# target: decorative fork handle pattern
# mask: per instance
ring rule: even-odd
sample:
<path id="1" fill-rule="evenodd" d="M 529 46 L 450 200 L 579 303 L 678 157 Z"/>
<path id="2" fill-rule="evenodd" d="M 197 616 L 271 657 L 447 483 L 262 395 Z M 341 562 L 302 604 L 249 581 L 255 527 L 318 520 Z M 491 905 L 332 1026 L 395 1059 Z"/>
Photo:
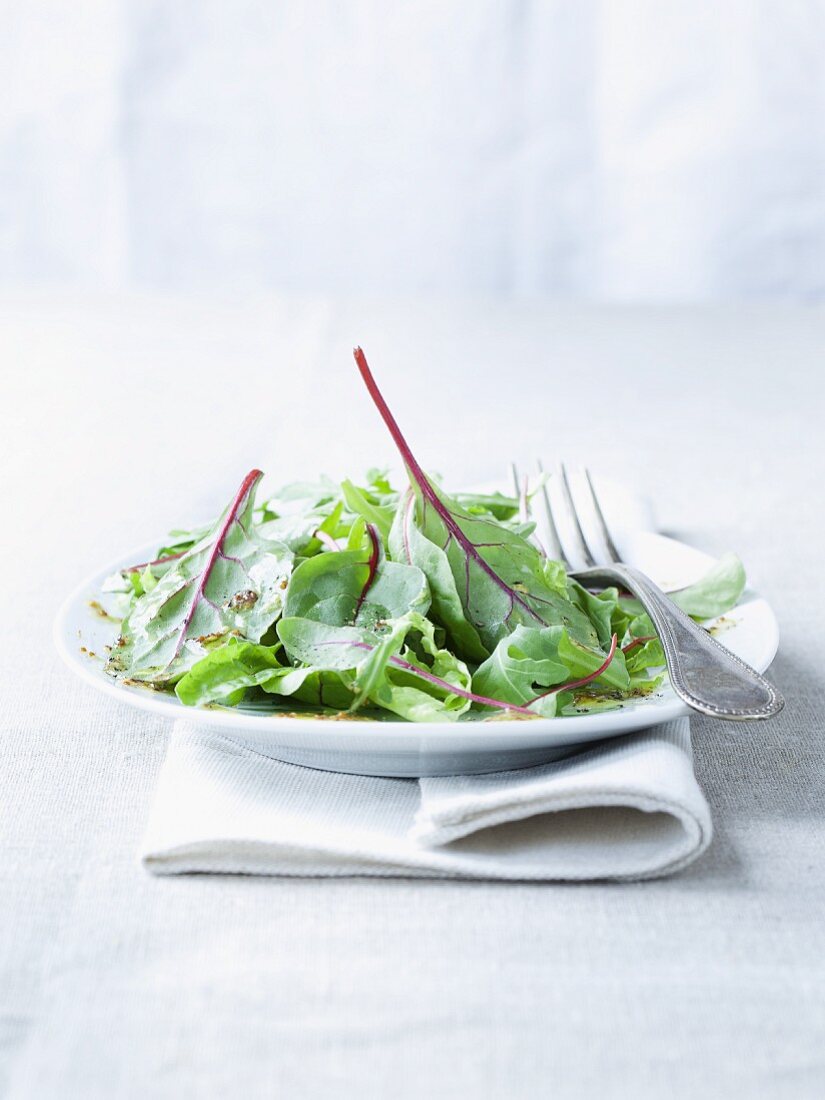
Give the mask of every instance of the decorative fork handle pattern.
<path id="1" fill-rule="evenodd" d="M 664 650 L 671 683 L 676 693 L 693 709 L 715 718 L 734 720 L 766 719 L 778 713 L 784 705 L 784 698 L 766 679 L 720 644 L 680 609 L 643 573 L 622 563 L 577 570 L 573 575 L 579 582 L 616 583 L 630 591 L 638 598 L 655 626 Z"/>

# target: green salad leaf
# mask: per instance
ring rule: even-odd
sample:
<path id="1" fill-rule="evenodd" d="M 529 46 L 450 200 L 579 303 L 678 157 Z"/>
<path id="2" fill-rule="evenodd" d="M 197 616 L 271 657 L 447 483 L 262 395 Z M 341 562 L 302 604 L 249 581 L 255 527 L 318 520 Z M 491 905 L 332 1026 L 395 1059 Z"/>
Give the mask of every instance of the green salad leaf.
<path id="1" fill-rule="evenodd" d="M 592 623 L 554 583 L 555 571 L 548 575 L 545 557 L 522 534 L 490 519 L 471 515 L 438 489 L 421 469 L 375 382 L 361 349 L 355 349 L 356 360 L 363 379 L 407 467 L 414 496 L 402 514 L 400 542 L 410 564 L 419 566 L 426 573 L 433 561 L 432 551 L 423 544 L 430 543 L 445 556 L 465 621 L 469 622 L 487 653 L 519 624 L 536 627 L 561 623 L 583 644 L 598 642 Z M 414 525 L 424 539 L 412 539 Z"/>
<path id="2" fill-rule="evenodd" d="M 591 592 L 568 576 L 562 563 L 548 559 L 532 536 L 526 486 L 519 498 L 497 493 L 448 493 L 419 464 L 376 385 L 362 352 L 355 350 L 360 373 L 405 463 L 409 485 L 397 491 L 384 470 L 370 470 L 362 483 L 326 479 L 289 484 L 256 501 L 261 471 L 251 470 L 219 518 L 210 525 L 174 531 L 152 559 L 124 568 L 104 585 L 123 621 L 106 667 L 112 676 L 173 693 L 187 706 L 253 706 L 276 712 L 335 715 L 342 712 L 418 722 L 458 721 L 466 717 L 552 717 L 614 707 L 657 689 L 664 674 L 664 655 L 654 627 L 638 601 L 614 588 Z M 701 579 L 671 597 L 697 620 L 719 616 L 737 604 L 746 583 L 742 563 L 729 553 Z"/>
<path id="3" fill-rule="evenodd" d="M 253 523 L 255 489 L 263 474 L 255 469 L 247 475 L 229 506 L 213 526 L 188 550 L 169 564 L 159 578 L 146 587 L 123 621 L 120 636 L 108 662 L 110 669 L 132 680 L 150 682 L 173 682 L 210 648 L 234 634 L 257 642 L 280 614 L 294 557 L 286 545 L 263 539 Z"/>
<path id="4" fill-rule="evenodd" d="M 331 625 L 370 625 L 398 618 L 410 611 L 426 613 L 430 604 L 428 584 L 424 573 L 416 567 L 388 560 L 382 555 L 378 532 L 371 524 L 366 527 L 367 545 L 364 549 L 321 553 L 305 560 L 296 568 L 290 581 L 283 615 L 311 619 Z"/>
<path id="5" fill-rule="evenodd" d="M 738 557 L 732 553 L 727 553 L 698 581 L 684 589 L 671 594 L 671 599 L 689 615 L 698 619 L 711 619 L 723 614 L 738 602 L 745 588 L 746 578 L 744 566 Z"/>

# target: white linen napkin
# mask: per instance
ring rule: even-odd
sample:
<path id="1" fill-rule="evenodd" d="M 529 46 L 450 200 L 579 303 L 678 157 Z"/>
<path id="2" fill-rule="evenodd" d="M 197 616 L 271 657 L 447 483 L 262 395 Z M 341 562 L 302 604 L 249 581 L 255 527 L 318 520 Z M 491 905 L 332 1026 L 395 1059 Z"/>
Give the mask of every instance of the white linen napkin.
<path id="1" fill-rule="evenodd" d="M 699 857 L 711 840 L 710 810 L 694 776 L 688 719 L 684 718 L 645 731 L 606 741 L 577 755 L 539 767 L 487 775 L 413 780 L 364 777 L 317 771 L 273 760 L 184 720 L 175 724 L 142 849 L 143 864 L 154 874 L 213 872 L 292 876 L 338 876 L 355 875 L 518 880 L 624 880 L 649 878 L 672 873 Z"/>

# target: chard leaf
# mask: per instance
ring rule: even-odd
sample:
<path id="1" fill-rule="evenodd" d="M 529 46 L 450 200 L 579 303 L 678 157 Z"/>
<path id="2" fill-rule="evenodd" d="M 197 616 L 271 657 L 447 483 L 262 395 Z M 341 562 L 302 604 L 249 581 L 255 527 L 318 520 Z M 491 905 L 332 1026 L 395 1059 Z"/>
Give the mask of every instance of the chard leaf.
<path id="1" fill-rule="evenodd" d="M 389 538 L 390 553 L 395 560 L 417 566 L 425 575 L 429 583 L 433 614 L 446 630 L 457 650 L 471 660 L 483 660 L 488 653 L 475 626 L 467 619 L 447 555 L 441 547 L 427 539 L 414 522 L 412 514 L 415 506 L 415 497 L 410 489 L 399 504 Z"/>
<path id="2" fill-rule="evenodd" d="M 355 625 L 372 629 L 379 623 L 397 619 L 411 611 L 426 613 L 430 603 L 427 581 L 422 571 L 416 567 L 383 559 L 378 535 L 373 525 L 366 525 L 367 548 L 320 554 L 301 563 L 295 570 L 290 581 L 284 611 L 284 616 L 311 619 L 333 626 Z"/>
<path id="3" fill-rule="evenodd" d="M 285 545 L 263 539 L 252 522 L 256 487 L 263 474 L 254 469 L 245 479 L 223 515 L 193 547 L 176 560 L 134 604 L 121 626 L 121 638 L 109 661 L 109 671 L 136 680 L 154 683 L 174 682 L 212 647 L 233 633 L 257 642 L 280 615 L 293 555 Z"/>
<path id="4" fill-rule="evenodd" d="M 276 629 L 279 639 L 293 662 L 327 670 L 346 671 L 355 670 L 380 640 L 377 635 L 360 627 L 348 626 L 335 626 L 303 617 L 285 616 L 278 622 Z"/>
<path id="5" fill-rule="evenodd" d="M 374 380 L 362 351 L 358 347 L 354 355 L 362 377 L 405 463 L 416 496 L 418 515 L 413 508 L 404 515 L 402 539 L 409 548 L 409 560 L 425 572 L 434 592 L 444 586 L 427 572 L 431 557 L 416 559 L 413 555 L 412 528 L 417 526 L 425 539 L 445 553 L 464 616 L 476 633 L 486 653 L 492 652 L 499 640 L 519 625 L 538 627 L 563 624 L 581 645 L 598 645 L 598 637 L 587 616 L 549 583 L 541 553 L 521 535 L 490 519 L 471 515 L 437 488 L 420 467 Z"/>

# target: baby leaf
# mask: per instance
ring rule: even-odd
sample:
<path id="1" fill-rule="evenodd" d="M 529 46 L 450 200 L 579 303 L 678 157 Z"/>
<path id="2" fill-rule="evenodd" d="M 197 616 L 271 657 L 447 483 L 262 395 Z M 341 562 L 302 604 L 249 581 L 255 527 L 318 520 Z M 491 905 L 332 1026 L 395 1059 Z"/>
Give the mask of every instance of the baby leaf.
<path id="1" fill-rule="evenodd" d="M 341 482 L 341 489 L 344 501 L 350 512 L 357 516 L 361 516 L 377 528 L 385 540 L 388 536 L 393 517 L 393 508 L 376 502 L 368 491 L 358 487 L 349 480 Z"/>
<path id="2" fill-rule="evenodd" d="M 427 541 L 440 549 L 446 557 L 463 613 L 478 637 L 486 654 L 519 624 L 534 627 L 563 624 L 582 645 L 596 646 L 599 638 L 586 615 L 550 583 L 544 567 L 546 559 L 521 535 L 484 516 L 472 516 L 433 485 L 418 463 L 377 386 L 361 349 L 356 347 L 354 354 L 360 373 L 406 465 L 418 507 L 405 513 L 401 541 L 409 548 L 409 559 L 426 573 L 433 589 L 444 591 L 444 585 L 427 573 L 433 555 L 413 557 L 414 544 L 420 553 L 421 542 L 413 543 L 412 528 L 415 524 Z"/>
<path id="3" fill-rule="evenodd" d="M 238 705 L 248 688 L 259 688 L 268 693 L 292 697 L 301 702 L 343 710 L 351 706 L 354 696 L 351 679 L 340 673 L 308 667 L 296 667 L 280 663 L 277 654 L 281 646 L 266 646 L 233 638 L 200 660 L 180 679 L 175 689 L 179 699 L 186 705 L 201 705 L 219 703 L 229 706 Z"/>
<path id="4" fill-rule="evenodd" d="M 433 624 L 414 612 L 396 622 L 386 634 L 379 635 L 353 627 L 334 627 L 304 619 L 284 618 L 278 624 L 278 634 L 290 656 L 298 662 L 343 673 L 350 671 L 357 696 L 354 707 L 369 701 L 398 714 L 424 705 L 424 701 L 393 689 L 408 687 L 441 699 L 445 704 L 439 711 L 441 717 L 449 717 L 468 709 L 464 705 L 448 701 L 451 695 L 468 702 L 505 711 L 509 709 L 532 716 L 534 712 L 508 702 L 484 696 L 471 690 L 470 674 L 465 665 L 451 653 L 436 646 Z M 417 640 L 417 649 L 403 644 L 411 638 Z"/>
<path id="5" fill-rule="evenodd" d="M 247 475 L 225 512 L 197 543 L 167 568 L 155 585 L 135 602 L 121 627 L 121 641 L 112 654 L 108 670 L 128 678 L 156 683 L 176 680 L 212 647 L 233 633 L 257 642 L 280 614 L 293 556 L 285 545 L 263 539 L 252 522 L 255 489 L 263 474 L 255 469 Z"/>
<path id="6" fill-rule="evenodd" d="M 395 560 L 418 566 L 429 582 L 433 614 L 444 626 L 458 651 L 472 661 L 484 660 L 488 653 L 475 626 L 467 619 L 447 554 L 439 545 L 429 541 L 414 522 L 415 497 L 412 490 L 408 490 L 398 507 L 389 540 L 390 552 Z"/>
<path id="7" fill-rule="evenodd" d="M 697 581 L 683 589 L 670 593 L 671 600 L 691 617 L 701 620 L 714 618 L 732 609 L 738 602 L 744 589 L 746 580 L 744 567 L 740 559 L 733 553 L 726 553 Z M 621 605 L 626 611 L 638 615 L 644 610 L 637 599 L 621 599 Z"/>
<path id="8" fill-rule="evenodd" d="M 355 625 L 372 630 L 378 623 L 394 620 L 411 611 L 426 613 L 430 603 L 427 581 L 422 571 L 416 567 L 382 559 L 377 532 L 368 524 L 366 531 L 368 544 L 366 548 L 319 554 L 302 562 L 295 570 L 290 581 L 284 612 L 285 617 L 310 619 L 333 626 Z"/>
<path id="9" fill-rule="evenodd" d="M 513 633 L 500 641 L 491 655 L 476 671 L 473 677 L 473 690 L 516 704 L 526 705 L 532 702 L 541 691 L 572 678 L 568 667 L 558 656 L 559 640 L 564 628 L 552 627 L 540 629 L 517 626 Z M 543 716 L 549 717 L 555 713 L 555 698 L 549 696 L 551 713 L 547 713 L 547 705 L 539 708 Z"/>
<path id="10" fill-rule="evenodd" d="M 180 701 L 187 705 L 200 705 L 216 702 L 229 706 L 236 705 L 242 698 L 247 688 L 260 685 L 277 675 L 295 671 L 288 667 L 284 668 L 275 655 L 279 647 L 262 645 L 231 638 L 228 642 L 210 653 L 193 665 L 177 684 L 175 690 Z"/>
<path id="11" fill-rule="evenodd" d="M 477 669 L 473 679 L 474 690 L 526 706 L 545 717 L 551 717 L 557 712 L 561 688 L 592 679 L 608 688 L 628 690 L 630 683 L 623 654 L 611 637 L 608 653 L 582 646 L 573 640 L 563 627 L 537 629 L 520 626 L 509 636 L 500 641 L 492 655 Z"/>

